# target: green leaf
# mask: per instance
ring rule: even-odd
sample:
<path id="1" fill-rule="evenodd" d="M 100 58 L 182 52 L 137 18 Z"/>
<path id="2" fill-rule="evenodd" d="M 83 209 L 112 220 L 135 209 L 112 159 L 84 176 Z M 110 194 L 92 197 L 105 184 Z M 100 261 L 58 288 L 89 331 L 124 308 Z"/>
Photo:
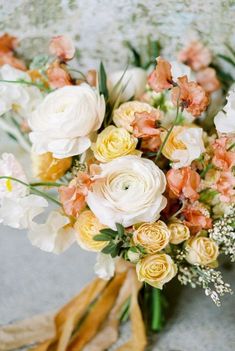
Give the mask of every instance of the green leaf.
<path id="1" fill-rule="evenodd" d="M 213 189 L 207 189 L 203 190 L 200 194 L 199 201 L 202 202 L 206 204 L 210 204 L 213 199 L 218 193 L 219 192 Z"/>
<path id="2" fill-rule="evenodd" d="M 234 66 L 235 66 L 235 61 L 229 57 L 221 54 L 218 54 L 218 58 L 219 57 L 230 64 Z"/>
<path id="3" fill-rule="evenodd" d="M 93 240 L 98 241 L 110 241 L 110 239 L 111 239 L 109 235 L 103 234 L 98 234 L 94 236 L 93 239 Z"/>
<path id="4" fill-rule="evenodd" d="M 235 51 L 229 44 L 225 44 L 225 45 L 228 49 L 230 52 L 234 57 L 235 59 Z"/>
<path id="5" fill-rule="evenodd" d="M 116 227 L 118 232 L 118 235 L 121 237 L 123 237 L 125 233 L 125 229 L 120 223 L 116 223 Z"/>
<path id="6" fill-rule="evenodd" d="M 101 252 L 105 254 L 110 254 L 112 255 L 116 248 L 116 245 L 112 242 L 111 241 L 108 245 L 103 248 Z"/>
<path id="7" fill-rule="evenodd" d="M 203 178 L 204 178 L 206 174 L 209 170 L 213 168 L 213 165 L 212 164 L 208 164 L 205 168 L 200 174 L 200 177 Z"/>
<path id="8" fill-rule="evenodd" d="M 115 238 L 117 235 L 118 234 L 117 231 L 115 231 L 109 228 L 105 228 L 99 231 L 101 232 L 99 233 L 104 234 L 112 238 Z"/>
<path id="9" fill-rule="evenodd" d="M 99 91 L 101 95 L 104 95 L 104 98 L 107 99 L 108 97 L 107 81 L 107 77 L 105 69 L 103 64 L 101 60 L 99 71 Z"/>
<path id="10" fill-rule="evenodd" d="M 141 67 L 141 55 L 139 53 L 132 45 L 129 41 L 126 41 L 125 44 L 128 49 L 132 52 L 133 56 L 133 62 L 132 62 L 134 66 L 139 67 Z"/>

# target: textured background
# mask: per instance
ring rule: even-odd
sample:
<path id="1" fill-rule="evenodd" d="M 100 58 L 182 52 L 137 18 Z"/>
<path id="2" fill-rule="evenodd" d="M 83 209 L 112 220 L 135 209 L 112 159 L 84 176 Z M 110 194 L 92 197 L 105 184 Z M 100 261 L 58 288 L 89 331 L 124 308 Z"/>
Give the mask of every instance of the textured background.
<path id="1" fill-rule="evenodd" d="M 80 53 L 80 67 L 96 67 L 100 59 L 104 60 L 109 69 L 124 67 L 128 54 L 124 46 L 124 40 L 130 40 L 136 47 L 141 47 L 145 44 L 147 35 L 159 40 L 164 47 L 164 53 L 168 56 L 175 53 L 184 43 L 193 38 L 199 37 L 216 52 L 226 52 L 225 43 L 235 44 L 235 0 L 229 0 L 159 0 L 68 0 L 0 0 L 0 32 L 7 31 L 21 38 L 21 52 L 28 57 L 46 50 L 48 40 L 52 35 L 68 33 L 75 39 Z M 63 255 L 57 256 L 45 253 L 31 246 L 24 231 L 20 232 L 0 225 L 0 324 L 6 323 L 58 308 L 80 290 L 82 286 L 92 278 L 94 255 L 82 251 L 75 245 Z M 177 301 L 176 307 L 172 311 L 172 315 L 164 332 L 159 335 L 154 351 L 230 351 L 235 349 L 234 336 L 234 321 L 235 299 L 229 296 L 224 298 L 224 302 L 220 310 L 198 290 L 186 289 L 174 291 L 169 285 L 168 292 L 172 305 Z M 0 152 L 10 151 L 25 159 L 23 152 L 19 150 L 0 133 Z M 225 271 L 226 281 L 235 281 L 234 272 Z"/>

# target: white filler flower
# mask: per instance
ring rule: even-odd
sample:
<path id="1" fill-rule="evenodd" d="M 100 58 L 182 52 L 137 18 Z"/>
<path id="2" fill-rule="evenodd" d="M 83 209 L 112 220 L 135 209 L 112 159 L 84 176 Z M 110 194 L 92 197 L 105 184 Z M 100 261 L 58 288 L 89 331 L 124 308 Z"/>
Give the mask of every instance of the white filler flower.
<path id="1" fill-rule="evenodd" d="M 38 154 L 42 154 L 46 152 L 52 152 L 55 158 L 63 158 L 80 154 L 87 150 L 91 146 L 90 135 L 92 132 L 97 131 L 100 127 L 104 118 L 105 110 L 105 102 L 103 96 L 100 96 L 97 91 L 86 84 L 78 86 L 65 86 L 47 95 L 43 101 L 32 115 L 29 121 L 32 131 L 30 138 L 33 144 L 33 151 Z"/>
<path id="2" fill-rule="evenodd" d="M 166 198 L 162 195 L 165 190 L 166 182 L 164 173 L 155 165 L 153 161 L 135 156 L 125 156 L 116 159 L 106 164 L 101 164 L 101 173 L 93 178 L 95 181 L 91 189 L 88 193 L 87 200 L 88 205 L 102 224 L 104 224 L 116 230 L 116 223 L 120 223 L 125 227 L 141 222 L 151 222 L 158 219 L 161 211 L 165 206 L 167 202 Z"/>

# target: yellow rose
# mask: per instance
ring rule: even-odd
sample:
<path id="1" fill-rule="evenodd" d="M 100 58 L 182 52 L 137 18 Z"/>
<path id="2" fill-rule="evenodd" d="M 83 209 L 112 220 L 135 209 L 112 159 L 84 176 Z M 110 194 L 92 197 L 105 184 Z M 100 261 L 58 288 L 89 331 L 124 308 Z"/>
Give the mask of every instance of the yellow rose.
<path id="1" fill-rule="evenodd" d="M 154 223 L 146 223 L 142 224 L 139 228 L 135 230 L 133 236 L 133 240 L 135 245 L 141 245 L 146 251 L 148 253 L 152 254 L 160 251 L 166 247 L 169 242 L 170 236 L 170 232 L 167 227 L 165 223 L 159 220 L 160 221 L 158 221 Z"/>
<path id="2" fill-rule="evenodd" d="M 71 157 L 62 159 L 57 159 L 52 156 L 52 153 L 48 152 L 41 155 L 32 154 L 33 167 L 33 171 L 34 177 L 41 179 L 43 181 L 55 181 L 61 178 L 71 166 L 72 164 L 72 159 Z"/>
<path id="3" fill-rule="evenodd" d="M 191 127 L 187 126 L 175 126 L 171 132 L 163 148 L 162 152 L 164 156 L 173 162 L 172 167 L 175 168 L 179 168 L 189 166 L 191 165 L 192 161 L 200 157 L 200 156 L 205 150 L 203 139 L 203 129 L 196 126 Z M 166 139 L 167 132 L 165 131 L 161 133 L 161 138 L 162 142 Z"/>
<path id="4" fill-rule="evenodd" d="M 143 281 L 156 288 L 162 289 L 163 285 L 168 282 L 176 275 L 177 271 L 177 267 L 170 256 L 166 254 L 156 254 L 154 255 L 148 255 L 138 262 L 136 266 L 136 270 L 139 281 L 143 282 Z"/>
<path id="5" fill-rule="evenodd" d="M 219 253 L 219 249 L 217 245 L 212 239 L 205 237 L 194 237 L 187 242 L 186 248 L 187 252 L 186 259 L 190 264 L 197 264 L 205 266 L 208 266 L 213 265 L 217 258 Z"/>
<path id="6" fill-rule="evenodd" d="M 96 143 L 92 144 L 92 149 L 94 153 L 95 158 L 99 161 L 104 163 L 112 160 L 118 157 L 128 155 L 130 154 L 141 155 L 140 151 L 136 150 L 136 146 L 138 141 L 139 140 L 128 133 L 124 128 L 118 128 L 114 126 L 109 126 L 100 133 L 97 138 Z"/>
<path id="7" fill-rule="evenodd" d="M 113 117 L 113 121 L 117 127 L 120 127 L 125 129 L 130 132 L 133 132 L 133 128 L 131 125 L 135 118 L 135 113 L 147 112 L 149 113 L 155 110 L 152 106 L 146 103 L 137 101 L 130 101 L 125 103 L 121 104 L 119 108 L 114 110 Z"/>
<path id="8" fill-rule="evenodd" d="M 189 228 L 182 223 L 178 221 L 176 221 L 174 222 L 169 224 L 168 227 L 168 228 L 170 232 L 170 243 L 175 245 L 179 244 L 188 239 L 189 239 L 190 235 L 190 233 Z"/>
<path id="9" fill-rule="evenodd" d="M 97 218 L 93 213 L 93 212 L 89 210 L 85 210 L 80 214 L 75 223 L 74 228 L 76 232 L 76 238 L 79 245 L 84 249 L 90 251 L 101 251 L 107 244 L 107 242 L 102 241 L 98 241 L 92 240 L 94 236 L 99 234 L 100 230 L 105 228 L 105 226 L 101 224 Z"/>

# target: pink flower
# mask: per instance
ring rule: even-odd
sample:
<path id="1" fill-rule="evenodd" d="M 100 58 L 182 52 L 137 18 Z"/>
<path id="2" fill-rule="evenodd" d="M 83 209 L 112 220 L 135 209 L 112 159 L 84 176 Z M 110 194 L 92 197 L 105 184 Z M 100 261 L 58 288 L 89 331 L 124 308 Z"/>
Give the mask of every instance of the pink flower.
<path id="1" fill-rule="evenodd" d="M 220 83 L 216 75 L 216 70 L 210 67 L 206 67 L 208 68 L 203 69 L 198 72 L 197 71 L 196 77 L 197 83 L 201 85 L 206 92 L 211 93 L 219 89 L 220 87 Z"/>
<path id="2" fill-rule="evenodd" d="M 92 183 L 91 179 L 86 172 L 79 172 L 77 177 L 70 182 L 69 186 L 61 186 L 59 189 L 60 196 L 60 200 L 63 206 L 65 212 L 68 216 L 72 216 L 77 217 L 81 211 L 85 208 L 86 204 L 85 198 L 86 198 L 89 189 Z"/>
<path id="3" fill-rule="evenodd" d="M 156 128 L 157 126 L 157 121 L 161 118 L 162 114 L 163 113 L 159 110 L 155 110 L 157 111 L 149 112 L 145 112 L 135 113 L 135 118 L 131 124 L 133 128 L 133 135 L 138 138 L 146 138 L 151 136 L 155 136 L 160 134 L 160 130 Z"/>
<path id="4" fill-rule="evenodd" d="M 6 33 L 1 36 L 0 37 L 0 55 L 4 55 L 9 53 L 13 51 L 17 46 L 18 42 L 17 38 L 10 35 Z"/>
<path id="5" fill-rule="evenodd" d="M 223 138 L 217 139 L 212 146 L 214 151 L 214 156 L 212 160 L 212 163 L 217 167 L 225 171 L 230 170 L 234 165 L 235 167 L 235 152 L 226 150 L 227 144 L 227 139 L 228 138 L 224 137 Z"/>
<path id="6" fill-rule="evenodd" d="M 204 46 L 201 42 L 197 41 L 192 41 L 189 45 L 182 50 L 180 52 L 178 55 L 178 59 L 189 66 L 195 71 L 199 71 L 201 69 L 206 67 L 211 63 L 212 57 L 210 50 Z"/>
<path id="7" fill-rule="evenodd" d="M 90 86 L 96 87 L 97 79 L 97 71 L 93 69 L 91 70 L 89 70 L 86 75 L 86 77 L 87 81 Z"/>
<path id="8" fill-rule="evenodd" d="M 144 138 L 141 143 L 141 150 L 146 151 L 156 152 L 159 148 L 161 144 L 161 141 L 160 134 L 148 138 Z"/>
<path id="9" fill-rule="evenodd" d="M 187 76 L 183 76 L 177 79 L 178 86 L 173 88 L 172 91 L 172 102 L 176 107 L 179 100 L 180 104 L 186 108 L 186 110 L 194 116 L 199 116 L 207 107 L 209 103 L 209 99 L 208 96 L 205 91 L 200 85 L 195 82 L 189 82 Z"/>
<path id="10" fill-rule="evenodd" d="M 66 70 L 61 67 L 58 61 L 55 61 L 47 70 L 47 74 L 50 86 L 53 88 L 58 88 L 63 87 L 67 85 L 72 85 L 71 78 L 69 74 Z"/>
<path id="11" fill-rule="evenodd" d="M 215 185 L 215 188 L 219 191 L 220 195 L 220 200 L 226 202 L 230 202 L 231 198 L 235 195 L 235 188 L 234 190 L 235 184 L 235 177 L 232 172 L 228 171 L 223 171 L 225 172 L 220 172 L 218 179 Z"/>
<path id="12" fill-rule="evenodd" d="M 166 177 L 168 186 L 171 192 L 177 197 L 182 197 L 187 198 L 193 201 L 197 200 L 199 197 L 197 190 L 199 188 L 200 182 L 200 177 L 198 173 L 190 168 L 191 167 L 184 167 L 180 169 L 172 169 L 167 172 Z"/>
<path id="13" fill-rule="evenodd" d="M 66 35 L 60 35 L 62 36 L 57 36 L 52 38 L 49 45 L 49 49 L 52 54 L 55 55 L 63 61 L 70 60 L 72 59 L 75 53 L 75 48 L 73 43 L 70 37 Z"/>
<path id="14" fill-rule="evenodd" d="M 148 78 L 148 83 L 153 90 L 157 92 L 161 92 L 166 89 L 169 89 L 173 87 L 172 75 L 171 70 L 171 66 L 169 62 L 165 60 L 158 56 L 157 61 L 157 65 L 155 69 L 150 75 Z"/>
<path id="15" fill-rule="evenodd" d="M 26 67 L 23 61 L 15 57 L 14 56 L 12 52 L 11 52 L 1 55 L 0 53 L 0 66 L 2 66 L 6 64 L 8 64 L 13 67 L 24 71 L 26 70 Z"/>
<path id="16" fill-rule="evenodd" d="M 212 226 L 212 220 L 206 212 L 206 209 L 199 203 L 197 202 L 192 205 L 188 205 L 183 211 L 182 213 L 184 216 L 185 220 L 185 224 L 189 227 L 192 234 L 197 234 L 200 230 L 205 229 L 210 229 Z"/>

